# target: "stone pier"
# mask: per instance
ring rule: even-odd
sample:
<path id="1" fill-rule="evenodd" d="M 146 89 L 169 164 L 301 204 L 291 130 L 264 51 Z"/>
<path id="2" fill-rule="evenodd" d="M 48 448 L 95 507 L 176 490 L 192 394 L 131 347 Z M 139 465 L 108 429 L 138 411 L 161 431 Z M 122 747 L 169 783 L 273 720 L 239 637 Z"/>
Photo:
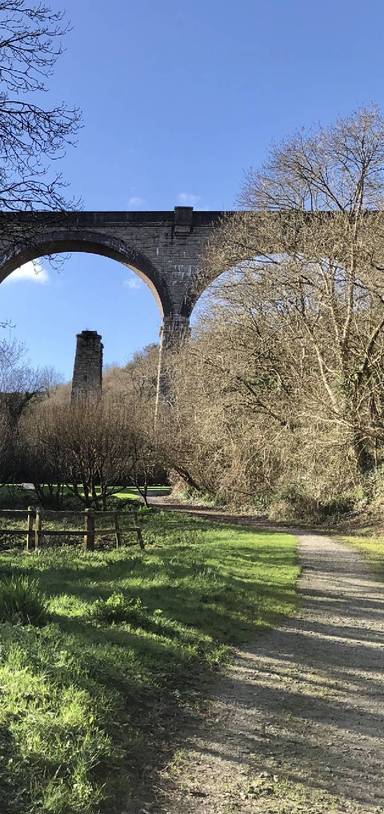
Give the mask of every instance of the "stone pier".
<path id="1" fill-rule="evenodd" d="M 72 401 L 76 399 L 93 396 L 97 397 L 101 396 L 102 384 L 103 347 L 102 338 L 96 331 L 84 330 L 77 337 L 77 342 L 73 376 L 71 397 Z"/>

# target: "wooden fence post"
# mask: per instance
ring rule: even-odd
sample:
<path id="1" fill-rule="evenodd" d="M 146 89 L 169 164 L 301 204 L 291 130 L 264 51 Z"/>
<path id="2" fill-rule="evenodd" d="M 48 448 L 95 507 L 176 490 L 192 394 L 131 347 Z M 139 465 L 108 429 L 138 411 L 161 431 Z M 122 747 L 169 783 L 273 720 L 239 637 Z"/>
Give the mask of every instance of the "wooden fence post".
<path id="1" fill-rule="evenodd" d="M 36 507 L 35 530 L 35 550 L 39 550 L 40 544 L 42 540 L 43 536 L 42 532 L 43 516 L 43 511 L 41 507 Z"/>
<path id="2" fill-rule="evenodd" d="M 26 546 L 26 550 L 29 551 L 33 550 L 35 546 L 34 543 L 34 533 L 33 529 L 34 521 L 34 509 L 32 506 L 28 506 L 27 515 L 27 523 Z"/>
<path id="3" fill-rule="evenodd" d="M 114 517 L 115 535 L 116 542 L 116 546 L 118 549 L 121 545 L 121 533 L 117 511 L 113 512 Z"/>
<path id="4" fill-rule="evenodd" d="M 92 509 L 86 508 L 84 512 L 85 519 L 84 522 L 84 550 L 94 551 L 95 533 L 95 521 L 94 514 Z"/>

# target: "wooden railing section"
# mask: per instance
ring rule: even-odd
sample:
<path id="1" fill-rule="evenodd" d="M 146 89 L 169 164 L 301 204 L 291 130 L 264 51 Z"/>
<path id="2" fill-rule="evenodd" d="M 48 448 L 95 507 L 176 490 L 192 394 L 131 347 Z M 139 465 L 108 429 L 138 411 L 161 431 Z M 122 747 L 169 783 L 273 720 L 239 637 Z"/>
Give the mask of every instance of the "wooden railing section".
<path id="1" fill-rule="evenodd" d="M 124 535 L 132 533 L 136 534 L 136 542 L 143 550 L 145 546 L 142 531 L 136 510 L 128 514 L 115 511 L 95 511 L 89 508 L 82 511 L 65 511 L 44 510 L 40 507 L 29 506 L 27 510 L 21 509 L 0 509 L 0 518 L 24 521 L 23 528 L 0 528 L 0 534 L 11 536 L 25 536 L 26 551 L 39 551 L 44 543 L 44 537 L 82 537 L 84 550 L 93 551 L 95 547 L 95 541 L 97 537 L 108 535 L 114 535 L 116 547 L 119 548 L 123 543 Z M 59 529 L 44 527 L 44 523 L 48 521 L 62 521 L 72 517 L 79 517 L 83 514 L 83 527 L 79 529 Z M 101 519 L 105 520 L 110 518 L 113 525 L 106 528 L 98 524 Z M 121 523 L 121 517 L 131 520 L 131 515 L 133 519 L 133 524 L 129 523 L 122 528 Z"/>

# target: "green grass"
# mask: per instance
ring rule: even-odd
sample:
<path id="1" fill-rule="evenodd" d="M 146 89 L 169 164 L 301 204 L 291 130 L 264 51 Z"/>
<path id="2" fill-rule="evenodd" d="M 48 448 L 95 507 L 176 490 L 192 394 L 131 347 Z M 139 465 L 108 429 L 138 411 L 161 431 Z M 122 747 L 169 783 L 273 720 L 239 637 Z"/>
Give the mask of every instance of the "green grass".
<path id="1" fill-rule="evenodd" d="M 382 579 L 384 579 L 384 537 L 363 537 L 347 536 L 341 538 L 344 542 L 357 548 L 367 557 L 375 573 Z"/>
<path id="2" fill-rule="evenodd" d="M 0 487 L 0 508 L 27 508 L 28 505 L 35 502 L 34 494 L 27 490 L 23 489 L 21 485 L 17 484 L 5 484 Z M 137 488 L 133 487 L 120 488 L 117 486 L 118 491 L 113 496 L 113 501 L 117 501 L 117 505 L 121 502 L 125 501 L 132 502 L 142 502 L 142 499 Z M 83 509 L 83 504 L 76 498 L 68 487 L 64 487 L 63 491 L 64 495 L 64 502 L 67 507 L 72 508 L 74 504 Z M 148 497 L 155 496 L 164 496 L 170 494 L 170 487 L 164 485 L 148 487 Z"/>
<path id="3" fill-rule="evenodd" d="M 148 546 L 144 553 L 135 548 L 85 553 L 77 549 L 46 550 L 39 554 L 8 553 L 0 554 L 0 580 L 9 580 L 9 574 L 29 578 L 42 596 L 48 613 L 48 625 L 41 626 L 1 623 L 0 678 L 0 814 L 110 814 L 129 808 L 129 796 L 141 784 L 150 785 L 151 768 L 160 761 L 162 740 L 171 738 L 179 718 L 210 671 L 228 659 L 231 646 L 254 638 L 259 631 L 295 609 L 295 586 L 298 573 L 295 539 L 287 534 L 253 532 L 170 515 L 150 514 L 144 533 Z"/>
<path id="4" fill-rule="evenodd" d="M 120 500 L 138 501 L 142 500 L 139 490 L 135 487 L 126 487 L 122 488 L 115 486 L 117 491 L 113 493 L 113 498 Z M 149 486 L 147 492 L 148 497 L 155 496 L 164 496 L 169 494 L 171 490 L 171 487 L 162 485 L 164 486 Z M 65 496 L 70 497 L 72 493 L 68 487 L 64 487 L 64 492 Z M 96 493 L 100 494 L 100 489 L 96 487 Z M 80 493 L 83 494 L 83 490 L 79 489 Z"/>
<path id="5" fill-rule="evenodd" d="M 142 500 L 139 492 L 137 488 L 133 487 L 129 487 L 122 489 L 114 494 L 114 498 L 119 500 L 132 501 Z M 170 486 L 152 486 L 148 488 L 147 498 L 149 498 L 152 496 L 167 496 L 170 492 Z"/>

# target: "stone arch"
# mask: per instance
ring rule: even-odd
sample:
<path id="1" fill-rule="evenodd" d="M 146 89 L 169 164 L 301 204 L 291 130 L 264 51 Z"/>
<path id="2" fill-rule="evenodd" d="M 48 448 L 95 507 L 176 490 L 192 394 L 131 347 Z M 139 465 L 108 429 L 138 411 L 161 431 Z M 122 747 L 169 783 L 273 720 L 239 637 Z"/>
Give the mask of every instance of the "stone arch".
<path id="1" fill-rule="evenodd" d="M 239 258 L 237 263 L 229 264 L 218 270 L 213 274 L 208 274 L 204 267 L 198 267 L 196 277 L 186 289 L 183 301 L 180 310 L 180 316 L 189 320 L 192 316 L 201 299 L 206 295 L 208 291 L 219 279 L 242 265 L 254 259 L 245 255 L 243 258 Z"/>
<path id="2" fill-rule="evenodd" d="M 164 317 L 172 313 L 172 306 L 168 290 L 158 271 L 150 259 L 142 252 L 129 245 L 125 241 L 114 238 L 101 232 L 81 229 L 81 233 L 74 229 L 58 229 L 49 231 L 45 230 L 41 235 L 35 234 L 32 239 L 27 242 L 16 245 L 11 252 L 7 252 L 0 264 L 0 283 L 12 272 L 25 263 L 47 255 L 69 252 L 80 252 L 96 254 L 108 257 L 119 262 L 135 271 L 151 290 L 157 302 L 162 316 Z"/>
<path id="3" fill-rule="evenodd" d="M 229 266 L 219 271 L 214 275 L 209 277 L 204 275 L 202 279 L 198 280 L 198 284 L 189 290 L 186 295 L 181 310 L 181 315 L 189 319 L 193 316 L 196 308 L 198 307 L 201 300 L 207 293 L 210 288 L 222 277 L 230 272 L 233 266 Z"/>
<path id="4" fill-rule="evenodd" d="M 219 280 L 232 272 L 242 269 L 241 267 L 253 262 L 259 258 L 263 263 L 263 252 L 255 256 L 245 251 L 243 256 L 239 256 L 237 260 L 230 264 L 226 265 L 219 270 L 216 270 L 214 274 L 208 276 L 206 272 L 197 277 L 197 284 L 189 289 L 186 294 L 180 314 L 190 319 L 194 314 L 195 309 L 199 306 L 200 302 L 207 294 L 210 288 L 214 286 Z M 273 251 L 268 253 L 272 255 Z M 276 250 L 276 255 L 279 253 Z"/>

